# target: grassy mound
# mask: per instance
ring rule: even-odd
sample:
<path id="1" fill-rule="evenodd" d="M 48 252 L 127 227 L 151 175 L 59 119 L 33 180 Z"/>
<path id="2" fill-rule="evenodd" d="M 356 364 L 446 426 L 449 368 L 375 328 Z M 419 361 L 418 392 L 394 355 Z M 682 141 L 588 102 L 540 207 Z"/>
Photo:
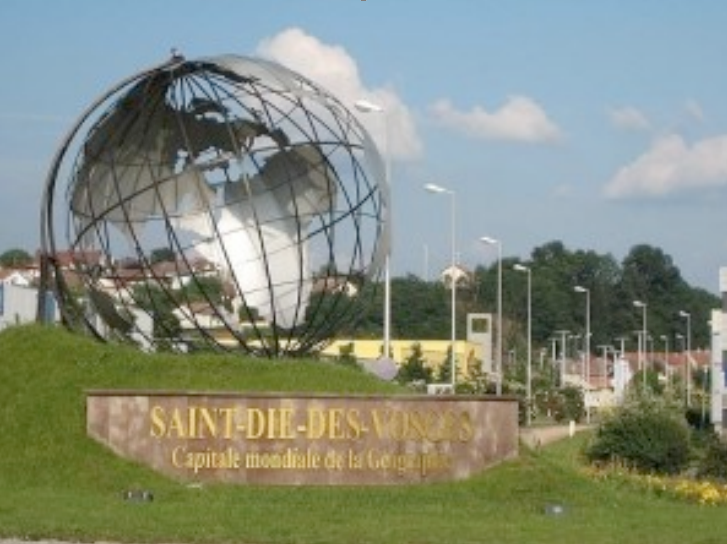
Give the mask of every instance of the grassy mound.
<path id="1" fill-rule="evenodd" d="M 0 334 L 0 537 L 51 538 L 67 540 L 136 542 L 343 543 L 541 542 L 576 543 L 723 542 L 727 533 L 727 517 L 724 510 L 674 502 L 594 482 L 580 471 L 581 438 L 565 441 L 536 452 L 524 450 L 519 458 L 464 482 L 403 487 L 361 488 L 218 486 L 190 487 L 167 479 L 147 469 L 118 458 L 85 436 L 84 390 L 91 388 L 359 392 L 395 392 L 399 388 L 339 365 L 310 361 L 263 361 L 230 356 L 195 356 L 149 355 L 124 347 L 99 344 L 56 329 L 30 326 L 9 329 Z M 124 500 L 124 490 L 148 489 L 155 497 L 150 503 Z M 551 515 L 553 505 L 563 505 L 563 513 Z"/>

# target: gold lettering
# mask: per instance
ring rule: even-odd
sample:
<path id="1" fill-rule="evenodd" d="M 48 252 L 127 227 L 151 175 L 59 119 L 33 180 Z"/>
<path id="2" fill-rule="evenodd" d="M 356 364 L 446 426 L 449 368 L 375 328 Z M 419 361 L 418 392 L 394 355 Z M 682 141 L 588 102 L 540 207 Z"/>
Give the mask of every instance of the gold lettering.
<path id="1" fill-rule="evenodd" d="M 326 469 L 331 470 L 342 470 L 344 465 L 344 456 L 340 454 L 334 450 L 331 450 L 326 453 L 324 460 L 324 465 Z"/>
<path id="2" fill-rule="evenodd" d="M 342 429 L 343 410 L 339 408 L 335 408 L 328 411 L 329 426 L 329 430 L 328 435 L 329 439 L 335 440 L 344 439 L 345 435 Z"/>
<path id="3" fill-rule="evenodd" d="M 348 431 L 347 438 L 353 440 L 357 440 L 361 438 L 362 432 L 362 428 L 361 415 L 359 409 L 352 409 L 347 411 L 346 416 L 348 427 Z"/>
<path id="4" fill-rule="evenodd" d="M 152 407 L 151 414 L 151 420 L 150 435 L 155 438 L 160 438 L 164 436 L 166 432 L 165 415 L 165 410 L 159 405 Z"/>
<path id="5" fill-rule="evenodd" d="M 180 461 L 179 456 L 183 455 L 186 450 L 187 449 L 181 446 L 177 446 L 179 447 L 175 447 L 172 453 L 172 463 L 175 468 L 183 468 L 184 464 Z"/>
<path id="6" fill-rule="evenodd" d="M 374 431 L 379 439 L 388 439 L 398 441 L 428 441 L 433 443 L 457 440 L 464 442 L 471 440 L 474 432 L 472 422 L 467 412 L 456 412 L 452 410 L 442 411 L 430 410 L 426 411 L 386 410 L 381 411 L 374 409 L 371 413 Z"/>
<path id="7" fill-rule="evenodd" d="M 451 411 L 447 411 L 441 416 L 440 427 L 440 434 L 444 440 L 451 440 L 456 434 L 456 429 L 457 419 L 455 414 Z"/>
<path id="8" fill-rule="evenodd" d="M 198 411 L 201 418 L 201 420 L 195 430 L 197 432 L 190 432 L 191 435 L 197 438 L 204 438 L 205 433 L 203 431 L 205 428 L 207 432 L 207 436 L 213 438 L 217 437 L 217 429 L 216 418 L 213 418 L 209 408 L 201 407 L 199 408 L 192 408 L 191 411 Z M 217 413 L 216 409 L 214 413 Z"/>
<path id="9" fill-rule="evenodd" d="M 408 421 L 408 433 L 409 439 L 422 441 L 423 440 L 428 439 L 432 440 L 430 430 L 432 411 L 425 414 L 415 411 L 414 411 L 409 414 Z"/>
<path id="10" fill-rule="evenodd" d="M 283 469 L 304 470 L 319 469 L 322 465 L 322 461 L 321 454 L 314 451 L 309 448 L 303 452 L 296 448 L 287 448 L 283 451 L 263 452 L 252 451 L 245 454 L 244 466 L 248 469 Z"/>
<path id="11" fill-rule="evenodd" d="M 231 408 L 220 408 L 219 411 L 223 418 L 224 424 L 224 438 L 228 440 L 232 438 L 233 429 L 234 421 L 235 409 Z"/>
<path id="12" fill-rule="evenodd" d="M 402 411 L 393 411 L 389 423 L 389 432 L 392 439 L 400 441 L 406 439 L 407 424 L 408 420 L 407 413 Z"/>
<path id="13" fill-rule="evenodd" d="M 282 408 L 278 411 L 280 412 L 279 420 L 280 424 L 279 428 L 280 432 L 279 438 L 284 439 L 293 439 L 295 436 L 293 432 L 292 423 L 293 410 L 290 408 Z"/>
<path id="14" fill-rule="evenodd" d="M 313 440 L 320 439 L 324 434 L 326 430 L 326 420 L 324 411 L 314 408 L 309 408 L 307 411 L 307 438 Z"/>
<path id="15" fill-rule="evenodd" d="M 262 437 L 265 432 L 265 416 L 263 410 L 256 408 L 247 408 L 247 424 L 246 426 L 248 439 L 258 439 Z"/>
<path id="16" fill-rule="evenodd" d="M 274 408 L 268 408 L 267 413 L 267 417 L 265 421 L 265 425 L 267 432 L 266 437 L 269 439 L 276 439 L 275 431 L 277 426 L 277 421 L 276 414 L 277 410 Z"/>
<path id="17" fill-rule="evenodd" d="M 381 439 L 385 438 L 385 421 L 388 417 L 389 410 L 384 410 L 384 415 L 380 414 L 378 409 L 371 410 L 372 420 L 374 424 L 374 428 L 377 438 Z"/>
<path id="18" fill-rule="evenodd" d="M 185 438 L 187 437 L 181 415 L 179 409 L 175 408 L 172 413 L 167 432 L 166 436 L 170 438 L 173 434 L 178 438 Z"/>
<path id="19" fill-rule="evenodd" d="M 451 468 L 451 458 L 446 455 L 434 452 L 430 453 L 426 452 L 418 453 L 399 453 L 383 451 L 375 449 L 367 450 L 365 457 L 367 468 L 372 470 L 391 471 L 402 477 L 407 472 L 418 472 L 422 477 L 426 477 L 431 472 L 447 470 Z"/>
<path id="20" fill-rule="evenodd" d="M 267 439 L 290 439 L 294 438 L 292 427 L 292 409 L 288 408 L 268 408 L 267 412 L 267 416 L 265 424 L 267 432 Z"/>
<path id="21" fill-rule="evenodd" d="M 224 470 L 239 469 L 241 466 L 241 457 L 239 452 L 231 448 L 227 448 L 223 450 L 214 450 L 208 447 L 203 450 L 190 451 L 184 446 L 178 446 L 172 450 L 172 464 L 175 468 L 191 470 L 195 475 L 202 470 Z"/>

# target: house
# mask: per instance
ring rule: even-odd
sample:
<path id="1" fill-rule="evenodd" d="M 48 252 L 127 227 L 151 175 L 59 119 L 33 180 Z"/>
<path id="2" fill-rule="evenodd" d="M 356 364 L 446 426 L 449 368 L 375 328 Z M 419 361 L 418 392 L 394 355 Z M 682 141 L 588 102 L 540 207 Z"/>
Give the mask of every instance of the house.
<path id="1" fill-rule="evenodd" d="M 225 328 L 228 324 L 232 324 L 236 329 L 234 317 L 225 308 L 210 305 L 207 301 L 197 301 L 181 305 L 172 311 L 173 315 L 178 319 L 180 326 L 183 330 L 193 330 L 199 327 L 210 330 Z"/>
<path id="2" fill-rule="evenodd" d="M 469 288 L 473 285 L 474 275 L 472 271 L 460 265 L 455 265 L 445 268 L 440 274 L 440 280 L 448 289 L 452 284 L 452 280 L 454 279 L 457 289 L 465 289 Z"/>
<path id="3" fill-rule="evenodd" d="M 23 287 L 30 287 L 32 283 L 32 276 L 18 269 L 0 269 L 0 285 L 11 285 Z"/>
<path id="4" fill-rule="evenodd" d="M 311 288 L 313 293 L 338 293 L 343 294 L 349 297 L 353 297 L 357 295 L 359 291 L 359 287 L 349 280 L 344 276 L 332 276 L 328 277 L 316 278 Z"/>

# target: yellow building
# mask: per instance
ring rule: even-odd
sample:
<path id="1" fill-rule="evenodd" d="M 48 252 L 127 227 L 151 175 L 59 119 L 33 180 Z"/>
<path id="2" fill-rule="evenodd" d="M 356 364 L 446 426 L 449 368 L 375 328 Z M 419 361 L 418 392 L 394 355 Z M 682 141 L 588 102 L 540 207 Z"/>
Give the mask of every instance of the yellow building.
<path id="1" fill-rule="evenodd" d="M 390 345 L 392 358 L 398 367 L 410 357 L 417 342 L 421 347 L 422 356 L 428 366 L 436 372 L 442 364 L 448 363 L 448 352 L 451 342 L 450 340 L 424 340 L 402 339 L 400 340 L 391 340 Z M 353 355 L 360 360 L 368 360 L 372 361 L 378 359 L 383 351 L 383 342 L 379 339 L 374 340 L 354 339 L 338 339 L 321 352 L 324 357 L 339 357 L 344 349 L 353 344 Z M 455 342 L 455 347 L 458 376 L 468 377 L 473 375 L 482 373 L 483 349 L 482 344 L 463 340 Z"/>

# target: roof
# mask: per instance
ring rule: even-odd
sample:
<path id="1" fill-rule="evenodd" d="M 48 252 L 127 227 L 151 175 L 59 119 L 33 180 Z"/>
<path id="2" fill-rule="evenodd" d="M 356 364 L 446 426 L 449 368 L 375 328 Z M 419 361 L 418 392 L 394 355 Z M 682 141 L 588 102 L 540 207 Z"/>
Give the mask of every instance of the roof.
<path id="1" fill-rule="evenodd" d="M 56 252 L 54 256 L 57 266 L 64 268 L 68 268 L 79 262 L 88 265 L 93 265 L 100 264 L 103 258 L 103 253 L 97 250 L 89 251 L 62 250 Z"/>

